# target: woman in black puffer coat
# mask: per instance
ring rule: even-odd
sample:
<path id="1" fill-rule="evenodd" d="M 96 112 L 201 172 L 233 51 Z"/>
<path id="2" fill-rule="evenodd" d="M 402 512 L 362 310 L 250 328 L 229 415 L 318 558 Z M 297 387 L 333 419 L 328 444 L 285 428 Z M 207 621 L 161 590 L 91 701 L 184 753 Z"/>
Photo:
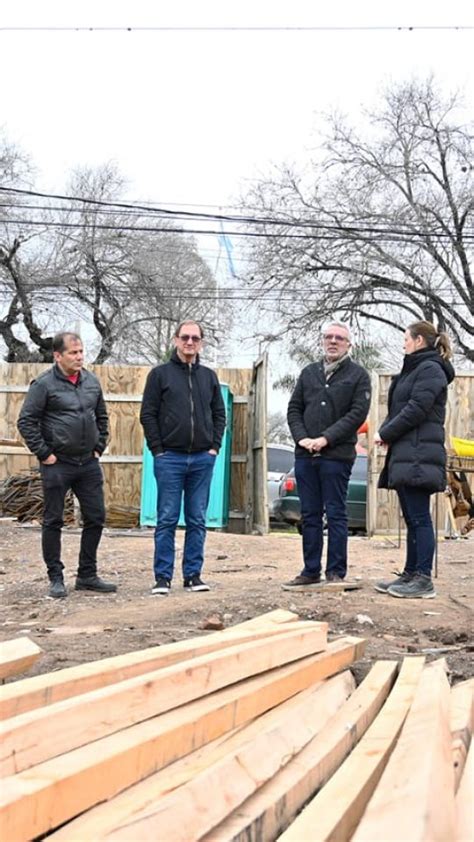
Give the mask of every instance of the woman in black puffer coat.
<path id="1" fill-rule="evenodd" d="M 404 348 L 405 357 L 401 373 L 392 380 L 388 397 L 388 415 L 381 426 L 375 441 L 388 447 L 385 465 L 379 480 L 379 488 L 396 489 L 407 528 L 407 546 L 405 568 L 398 581 L 376 583 L 376 590 L 395 597 L 414 598 L 428 598 L 436 596 L 431 577 L 435 540 L 430 511 L 430 495 L 446 488 L 446 453 L 444 443 L 444 426 L 448 384 L 454 379 L 454 370 L 449 360 L 451 351 L 449 339 L 445 333 L 438 334 L 432 323 L 421 321 L 409 326 L 405 332 Z"/>

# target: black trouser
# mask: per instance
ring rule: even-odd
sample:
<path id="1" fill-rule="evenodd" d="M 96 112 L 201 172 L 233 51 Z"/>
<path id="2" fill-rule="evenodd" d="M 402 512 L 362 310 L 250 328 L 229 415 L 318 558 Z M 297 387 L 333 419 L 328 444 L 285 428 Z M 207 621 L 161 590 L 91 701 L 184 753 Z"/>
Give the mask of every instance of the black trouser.
<path id="1" fill-rule="evenodd" d="M 63 566 L 61 559 L 61 530 L 63 526 L 64 507 L 66 492 L 71 489 L 79 501 L 83 522 L 83 529 L 81 537 L 78 570 L 78 576 L 86 578 L 97 574 L 97 551 L 105 520 L 102 471 L 98 459 L 92 458 L 81 466 L 58 461 L 51 465 L 40 465 L 44 496 L 44 509 L 42 533 L 42 543 L 43 557 L 48 569 L 48 575 L 51 580 L 62 576 Z"/>

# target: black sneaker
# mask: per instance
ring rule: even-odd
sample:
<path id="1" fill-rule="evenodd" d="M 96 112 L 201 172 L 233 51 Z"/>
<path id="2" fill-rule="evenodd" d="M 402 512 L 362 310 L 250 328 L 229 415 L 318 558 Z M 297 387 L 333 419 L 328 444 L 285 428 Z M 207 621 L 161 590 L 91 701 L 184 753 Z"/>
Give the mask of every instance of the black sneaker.
<path id="1" fill-rule="evenodd" d="M 310 587 L 321 584 L 321 579 L 320 575 L 314 576 L 308 576 L 300 574 L 293 579 L 287 582 L 282 585 L 282 589 L 286 590 L 290 590 L 294 588 L 301 588 Z"/>
<path id="2" fill-rule="evenodd" d="M 387 580 L 378 582 L 373 586 L 377 592 L 383 593 L 387 593 L 390 587 L 395 584 L 406 583 L 411 581 L 415 574 L 403 570 L 402 574 L 398 573 L 394 574 L 399 578 L 397 579 Z"/>
<path id="3" fill-rule="evenodd" d="M 202 581 L 199 575 L 195 575 L 184 579 L 183 586 L 185 590 L 196 592 L 202 592 L 210 590 L 209 586 Z"/>
<path id="4" fill-rule="evenodd" d="M 339 584 L 344 582 L 344 578 L 335 573 L 326 573 L 325 580 L 328 583 L 334 583 Z"/>
<path id="5" fill-rule="evenodd" d="M 390 586 L 387 592 L 390 596 L 404 598 L 434 598 L 436 594 L 432 581 L 430 577 L 422 574 L 414 574 L 409 581 L 400 581 L 396 582 Z"/>
<path id="6" fill-rule="evenodd" d="M 67 597 L 67 591 L 65 587 L 63 579 L 53 579 L 50 583 L 49 591 L 48 592 L 48 596 L 52 598 L 63 598 Z"/>
<path id="7" fill-rule="evenodd" d="M 117 585 L 103 580 L 98 576 L 92 576 L 84 578 L 78 576 L 76 579 L 75 590 L 89 590 L 101 593 L 112 593 L 117 591 Z"/>
<path id="8" fill-rule="evenodd" d="M 154 585 L 151 591 L 152 594 L 165 595 L 169 595 L 171 587 L 171 582 L 163 577 L 157 577 Z"/>

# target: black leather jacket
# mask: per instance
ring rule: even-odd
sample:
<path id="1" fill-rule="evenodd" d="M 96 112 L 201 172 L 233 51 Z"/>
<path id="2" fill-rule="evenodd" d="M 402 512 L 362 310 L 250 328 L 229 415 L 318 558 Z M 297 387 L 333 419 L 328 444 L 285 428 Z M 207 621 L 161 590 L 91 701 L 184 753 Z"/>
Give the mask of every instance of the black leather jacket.
<path id="1" fill-rule="evenodd" d="M 148 376 L 144 393 L 140 418 L 148 446 L 153 454 L 157 455 L 168 449 L 183 452 L 198 452 L 211 449 L 219 450 L 226 422 L 225 409 L 218 379 L 214 371 L 200 364 L 199 358 L 191 365 L 181 361 L 175 350 L 170 361 L 152 369 Z"/>
<path id="2" fill-rule="evenodd" d="M 81 369 L 77 385 L 69 381 L 58 366 L 55 365 L 31 383 L 18 420 L 18 428 L 28 447 L 43 462 L 52 452 L 60 461 L 80 464 L 92 458 L 94 451 L 102 453 L 106 445 L 108 433 L 108 417 L 100 383 L 93 373 Z"/>

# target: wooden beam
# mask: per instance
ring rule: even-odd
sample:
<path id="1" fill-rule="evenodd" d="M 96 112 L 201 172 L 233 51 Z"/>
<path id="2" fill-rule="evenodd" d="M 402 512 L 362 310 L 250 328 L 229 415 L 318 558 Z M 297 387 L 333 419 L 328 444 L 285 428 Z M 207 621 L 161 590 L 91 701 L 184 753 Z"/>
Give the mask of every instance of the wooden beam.
<path id="1" fill-rule="evenodd" d="M 221 650 L 176 663 L 132 678 L 13 717 L 0 724 L 0 775 L 10 775 L 65 752 L 203 696 L 230 684 L 322 650 L 326 649 L 327 623 L 308 624 L 308 628 L 285 631 L 275 637 L 228 646 Z"/>
<path id="2" fill-rule="evenodd" d="M 450 728 L 451 732 L 455 790 L 457 791 L 463 771 L 472 738 L 472 734 L 474 727 L 474 678 L 456 684 L 451 690 L 450 699 Z"/>
<path id="3" fill-rule="evenodd" d="M 474 751 L 472 741 L 468 754 L 455 801 L 456 815 L 456 833 L 454 839 L 458 842 L 471 842 L 474 838 L 474 813 L 473 804 L 474 782 Z"/>
<path id="4" fill-rule="evenodd" d="M 33 665 L 42 653 L 41 648 L 35 643 L 27 637 L 24 637 L 12 640 L 0 642 L 0 680 L 23 673 Z"/>
<path id="5" fill-rule="evenodd" d="M 215 633 L 150 648 L 88 663 L 25 679 L 0 687 L 0 720 L 19 715 L 28 711 L 97 689 L 180 661 L 220 649 L 230 645 L 229 641 L 245 642 L 279 634 L 289 622 L 294 624 L 299 616 L 281 608 Z"/>
<path id="6" fill-rule="evenodd" d="M 450 687 L 442 668 L 423 671 L 414 699 L 399 738 L 376 790 L 353 837 L 353 842 L 365 842 L 379 838 L 385 842 L 398 842 L 402 839 L 412 842 L 446 842 L 455 838 L 454 774 L 452 764 L 451 737 L 449 726 L 449 711 Z"/>
<path id="7" fill-rule="evenodd" d="M 358 638 L 346 637 L 329 644 L 326 651 L 256 677 L 250 678 L 174 710 L 148 720 L 41 764 L 34 768 L 3 779 L 0 789 L 0 838 L 14 841 L 32 839 L 56 827 L 94 805 L 109 798 L 193 750 L 252 719 L 311 685 L 346 668 L 363 655 L 366 642 Z"/>
<path id="8" fill-rule="evenodd" d="M 191 827 L 194 839 L 200 838 L 206 827 L 213 827 L 219 819 L 216 814 L 226 816 L 229 810 L 241 803 L 256 786 L 262 786 L 266 777 L 272 774 L 272 768 L 284 767 L 302 744 L 307 742 L 311 733 L 321 731 L 330 717 L 353 692 L 355 684 L 352 674 L 348 671 L 309 688 L 257 718 L 225 740 L 221 739 L 174 763 L 72 821 L 51 836 L 54 841 L 82 842 L 86 839 L 99 839 L 112 834 L 114 839 L 128 834 L 128 838 L 141 839 L 151 834 L 153 838 L 173 839 L 172 828 L 166 822 L 166 813 L 171 809 L 171 822 L 175 817 L 188 834 Z M 257 757 L 258 781 L 245 773 L 255 765 Z M 177 812 L 172 808 L 176 799 L 180 802 Z M 234 767 L 237 762 L 238 766 L 236 775 Z"/>
<path id="9" fill-rule="evenodd" d="M 280 838 L 282 842 L 299 842 L 303 839 L 320 840 L 334 840 L 346 842 L 350 839 L 381 776 L 404 722 L 413 700 L 424 665 L 424 658 L 406 658 L 403 663 L 397 681 L 382 709 L 364 736 L 337 771 Z"/>
<path id="10" fill-rule="evenodd" d="M 308 800 L 331 776 L 368 728 L 386 700 L 397 675 L 398 663 L 391 661 L 378 661 L 349 699 L 332 717 L 321 732 L 302 750 L 296 759 L 292 761 L 240 807 L 203 838 L 202 842 L 247 842 L 259 840 L 274 840 L 290 823 Z"/>

